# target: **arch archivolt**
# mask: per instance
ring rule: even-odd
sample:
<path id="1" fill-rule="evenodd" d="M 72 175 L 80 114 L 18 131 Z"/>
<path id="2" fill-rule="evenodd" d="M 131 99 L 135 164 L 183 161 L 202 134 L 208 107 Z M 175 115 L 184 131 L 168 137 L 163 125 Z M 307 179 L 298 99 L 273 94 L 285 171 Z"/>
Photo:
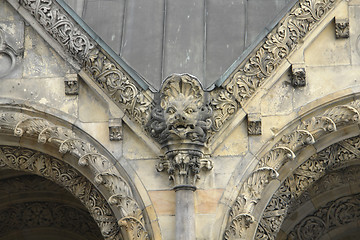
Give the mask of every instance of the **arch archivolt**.
<path id="1" fill-rule="evenodd" d="M 0 166 L 32 173 L 45 177 L 59 184 L 67 189 L 85 205 L 97 223 L 105 239 L 131 239 L 135 236 L 141 239 L 149 239 L 149 234 L 145 228 L 144 215 L 139 203 L 135 199 L 133 192 L 129 184 L 121 175 L 114 162 L 100 153 L 98 149 L 81 135 L 64 125 L 52 123 L 49 119 L 49 115 L 45 118 L 39 113 L 28 112 L 16 109 L 2 108 L 0 112 L 0 125 L 1 145 L 18 145 L 44 150 L 39 152 L 29 149 L 6 146 L 0 147 Z M 41 152 L 50 153 L 48 155 Z"/>
<path id="2" fill-rule="evenodd" d="M 359 152 L 358 148 L 360 140 L 352 137 L 359 135 L 360 100 L 353 100 L 345 104 L 338 105 L 334 103 L 304 117 L 299 121 L 293 124 L 276 137 L 271 146 L 264 147 L 263 154 L 253 160 L 258 163 L 254 169 L 243 182 L 238 195 L 231 206 L 223 239 L 274 239 L 285 217 L 289 204 L 314 182 L 324 175 L 328 168 L 340 164 L 348 164 L 347 159 L 354 159 Z M 277 197 L 280 193 L 282 198 Z"/>

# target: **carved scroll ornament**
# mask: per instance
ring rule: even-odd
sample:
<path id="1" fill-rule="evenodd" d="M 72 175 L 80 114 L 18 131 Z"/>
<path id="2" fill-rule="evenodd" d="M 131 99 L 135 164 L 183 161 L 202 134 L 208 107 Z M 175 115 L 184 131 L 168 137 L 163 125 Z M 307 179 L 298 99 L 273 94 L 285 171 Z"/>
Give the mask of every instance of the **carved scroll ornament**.
<path id="1" fill-rule="evenodd" d="M 5 134 L 11 134 L 18 137 L 28 137 L 37 139 L 38 143 L 43 144 L 47 143 L 52 144 L 58 147 L 60 153 L 69 153 L 76 157 L 79 165 L 90 169 L 93 173 L 95 177 L 94 179 L 95 183 L 103 185 L 107 190 L 111 196 L 108 200 L 108 203 L 114 205 L 121 212 L 123 217 L 132 217 L 137 220 L 137 231 L 143 231 L 144 235 L 148 237 L 147 232 L 144 226 L 144 221 L 142 212 L 137 203 L 134 199 L 132 191 L 129 185 L 120 175 L 118 171 L 112 163 L 104 156 L 98 152 L 94 146 L 79 137 L 72 131 L 64 127 L 56 125 L 42 118 L 32 117 L 22 113 L 12 112 L 4 112 L 0 114 L 0 122 L 1 132 Z"/>
<path id="2" fill-rule="evenodd" d="M 360 101 L 358 100 L 346 105 L 341 105 L 333 107 L 325 111 L 322 115 L 312 117 L 304 121 L 291 132 L 282 136 L 270 151 L 263 156 L 259 161 L 258 165 L 253 172 L 244 183 L 239 194 L 230 210 L 230 215 L 225 232 L 225 238 L 229 236 L 229 232 L 236 233 L 244 232 L 247 228 L 238 229 L 234 230 L 232 223 L 237 214 L 247 214 L 251 215 L 253 210 L 266 186 L 270 181 L 272 176 L 276 176 L 278 171 L 287 161 L 291 161 L 296 158 L 296 152 L 308 145 L 314 144 L 320 137 L 330 132 L 336 131 L 340 127 L 346 125 L 359 123 L 360 115 L 358 109 L 360 109 Z M 280 208 L 275 208 L 274 213 L 267 214 L 270 216 L 274 215 L 270 223 L 267 223 L 267 226 L 279 226 L 274 223 L 281 223 L 284 218 L 285 211 Z M 304 172 L 308 168 L 315 170 L 319 167 L 323 166 L 323 163 L 315 164 L 311 161 L 304 164 Z M 285 203 L 291 199 L 287 196 L 284 198 L 288 200 L 278 199 L 275 195 L 272 202 Z M 254 188 L 254 173 L 258 178 L 267 179 L 267 181 L 256 181 L 255 185 L 262 186 Z M 244 198 L 244 193 L 250 193 L 255 191 L 256 193 L 248 194 Z M 300 181 L 303 184 L 309 182 L 308 180 Z M 264 171 L 260 171 L 265 168 L 270 170 Z M 240 235 L 233 235 L 234 239 Z M 289 192 L 295 192 L 292 190 L 285 190 Z M 288 184 L 287 186 L 292 186 L 292 184 Z M 266 230 L 260 230 L 266 232 Z M 309 166 L 305 164 L 310 164 Z"/>

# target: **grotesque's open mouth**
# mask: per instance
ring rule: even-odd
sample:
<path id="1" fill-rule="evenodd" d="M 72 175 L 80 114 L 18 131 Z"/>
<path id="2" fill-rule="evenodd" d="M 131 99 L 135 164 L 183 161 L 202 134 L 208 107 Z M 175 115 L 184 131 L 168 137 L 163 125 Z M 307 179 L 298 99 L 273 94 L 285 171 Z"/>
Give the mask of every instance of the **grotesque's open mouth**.
<path id="1" fill-rule="evenodd" d="M 181 132 L 179 131 L 184 131 L 192 129 L 194 129 L 194 125 L 193 124 L 179 123 L 175 124 L 177 123 L 173 124 L 175 125 L 170 125 L 169 128 L 169 130 L 175 130 Z"/>

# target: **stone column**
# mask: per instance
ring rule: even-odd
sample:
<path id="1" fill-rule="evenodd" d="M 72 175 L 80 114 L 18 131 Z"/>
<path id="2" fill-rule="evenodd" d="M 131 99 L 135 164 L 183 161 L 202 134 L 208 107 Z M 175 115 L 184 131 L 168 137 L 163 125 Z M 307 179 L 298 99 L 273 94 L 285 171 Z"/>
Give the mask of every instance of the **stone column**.
<path id="1" fill-rule="evenodd" d="M 174 189 L 176 193 L 176 240 L 192 240 L 196 239 L 195 230 L 195 217 L 194 198 L 194 194 L 195 188 L 191 186 L 187 186 L 178 186 Z"/>

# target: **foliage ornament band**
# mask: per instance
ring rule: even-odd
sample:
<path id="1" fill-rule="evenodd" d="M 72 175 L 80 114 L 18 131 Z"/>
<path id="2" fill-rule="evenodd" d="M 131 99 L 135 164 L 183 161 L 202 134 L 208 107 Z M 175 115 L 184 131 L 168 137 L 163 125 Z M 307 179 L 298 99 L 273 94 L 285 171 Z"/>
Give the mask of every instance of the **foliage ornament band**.
<path id="1" fill-rule="evenodd" d="M 216 132 L 220 131 L 224 124 L 230 120 L 238 110 L 242 106 L 252 97 L 257 90 L 276 70 L 283 61 L 328 12 L 335 6 L 336 0 L 299 0 L 290 11 L 256 48 L 245 61 L 241 63 L 223 84 L 210 92 L 210 108 L 212 109 L 213 123 L 206 136 L 208 143 Z M 61 45 L 65 52 L 69 53 L 97 85 L 132 119 L 144 127 L 152 116 L 154 104 L 152 97 L 139 87 L 135 80 L 101 48 L 94 41 L 54 0 L 19 0 L 21 5 L 28 10 L 46 31 Z"/>

